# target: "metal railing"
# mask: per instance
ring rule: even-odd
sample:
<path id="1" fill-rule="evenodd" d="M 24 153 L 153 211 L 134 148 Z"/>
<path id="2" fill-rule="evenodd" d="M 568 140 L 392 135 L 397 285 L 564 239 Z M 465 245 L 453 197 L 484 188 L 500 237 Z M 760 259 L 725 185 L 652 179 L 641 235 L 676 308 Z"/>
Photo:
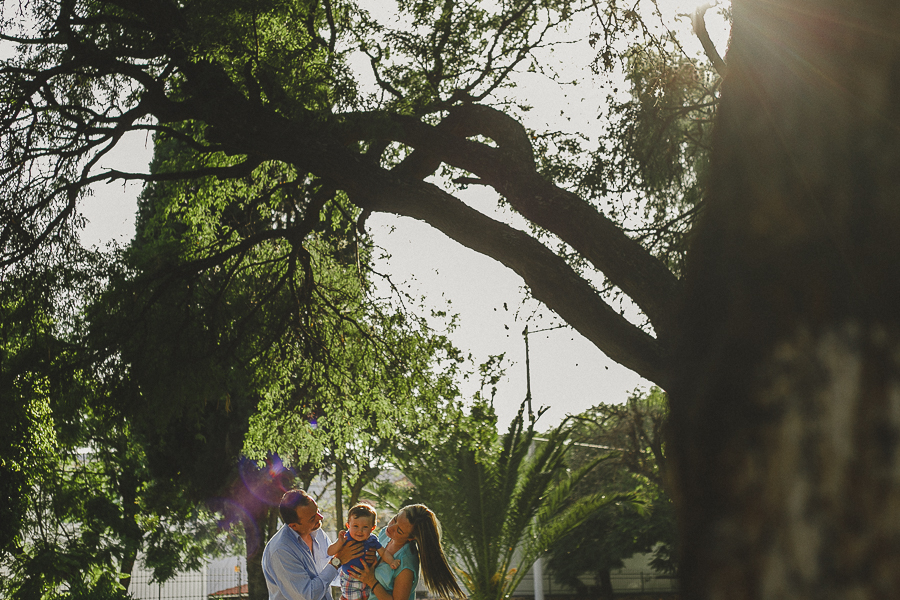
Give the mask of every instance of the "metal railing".
<path id="1" fill-rule="evenodd" d="M 238 570 L 226 569 L 208 569 L 203 572 L 188 572 L 179 574 L 175 579 L 162 583 L 154 582 L 150 573 L 140 571 L 134 574 L 128 592 L 137 600 L 236 600 L 249 598 L 245 575 Z M 651 593 L 672 593 L 678 591 L 678 580 L 650 571 L 621 569 L 611 573 L 611 582 L 615 595 Z M 575 591 L 548 580 L 547 594 L 555 597 L 577 596 Z M 530 593 L 524 589 L 515 596 L 527 597 Z"/>
<path id="2" fill-rule="evenodd" d="M 162 583 L 153 581 L 151 572 L 139 571 L 133 574 L 128 591 L 136 600 L 233 600 L 248 597 L 246 577 L 240 570 L 224 569 L 207 569 L 202 572 L 182 572 L 172 580 Z"/>
<path id="3" fill-rule="evenodd" d="M 679 588 L 677 578 L 667 576 L 651 571 L 620 569 L 611 573 L 611 581 L 614 592 L 618 594 L 625 593 L 677 592 Z"/>

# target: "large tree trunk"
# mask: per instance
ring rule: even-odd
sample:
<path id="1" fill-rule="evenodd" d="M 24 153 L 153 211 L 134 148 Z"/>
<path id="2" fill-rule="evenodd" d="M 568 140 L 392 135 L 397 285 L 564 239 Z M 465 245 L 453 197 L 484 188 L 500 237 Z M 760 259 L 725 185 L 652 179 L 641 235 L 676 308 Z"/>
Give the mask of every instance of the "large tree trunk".
<path id="1" fill-rule="evenodd" d="M 715 139 L 708 209 L 695 237 L 686 278 L 687 289 L 672 392 L 673 450 L 683 529 L 683 581 L 685 598 L 883 599 L 900 597 L 900 130 L 900 4 L 893 0 L 857 2 L 830 0 L 734 0 L 734 28 Z"/>

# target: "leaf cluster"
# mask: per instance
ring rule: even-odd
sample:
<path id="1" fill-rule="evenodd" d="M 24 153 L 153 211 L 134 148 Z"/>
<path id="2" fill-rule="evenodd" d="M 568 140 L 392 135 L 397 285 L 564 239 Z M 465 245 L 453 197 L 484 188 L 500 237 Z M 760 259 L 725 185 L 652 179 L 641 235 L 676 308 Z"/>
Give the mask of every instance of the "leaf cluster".
<path id="1" fill-rule="evenodd" d="M 95 291 L 98 274 L 105 272 L 104 259 L 86 251 L 74 263 L 82 266 L 51 264 L 22 273 L 7 271 L 0 287 L 3 310 L 2 377 L 9 385 L 2 386 L 3 411 L 12 426 L 4 436 L 0 450 L 4 486 L 9 495 L 1 519 L 3 535 L 0 564 L 4 570 L 3 593 L 10 598 L 54 597 L 63 588 L 71 594 L 121 595 L 125 576 L 134 564 L 138 550 L 168 546 L 164 563 L 175 569 L 197 567 L 197 558 L 213 548 L 193 505 L 184 502 L 178 494 L 152 485 L 147 469 L 147 459 L 131 427 L 115 406 L 116 386 L 103 364 L 96 364 L 82 336 L 83 325 L 68 312 L 81 296 Z M 172 539 L 181 539 L 173 549 Z"/>

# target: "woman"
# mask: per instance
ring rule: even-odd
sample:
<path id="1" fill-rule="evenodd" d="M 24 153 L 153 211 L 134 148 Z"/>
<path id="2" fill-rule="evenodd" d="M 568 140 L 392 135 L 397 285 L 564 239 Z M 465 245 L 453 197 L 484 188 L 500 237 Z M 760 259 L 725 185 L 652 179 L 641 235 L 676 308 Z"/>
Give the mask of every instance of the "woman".
<path id="1" fill-rule="evenodd" d="M 377 600 L 415 600 L 415 590 L 418 582 L 420 565 L 426 587 L 433 593 L 447 600 L 465 597 L 455 579 L 443 552 L 439 522 L 433 512 L 423 504 L 405 506 L 379 534 L 379 542 L 402 564 L 395 570 L 383 562 L 374 568 L 364 562 L 362 569 L 354 569 L 353 575 L 367 585 Z"/>

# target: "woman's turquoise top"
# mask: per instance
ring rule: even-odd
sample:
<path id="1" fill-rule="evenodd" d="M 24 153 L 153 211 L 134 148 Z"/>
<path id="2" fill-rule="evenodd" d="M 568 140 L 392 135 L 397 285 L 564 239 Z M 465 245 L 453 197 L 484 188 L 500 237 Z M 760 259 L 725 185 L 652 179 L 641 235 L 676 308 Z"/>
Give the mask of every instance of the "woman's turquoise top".
<path id="1" fill-rule="evenodd" d="M 419 562 L 418 558 L 413 551 L 413 542 L 407 542 L 393 557 L 401 562 L 400 566 L 395 570 L 383 561 L 379 562 L 375 569 L 375 576 L 377 581 L 387 590 L 393 590 L 394 582 L 397 575 L 405 569 L 409 569 L 413 575 L 413 579 L 412 588 L 410 592 L 409 600 L 415 600 L 415 593 L 419 578 Z M 386 532 L 386 526 L 378 533 L 378 539 L 382 546 L 387 546 L 389 539 Z"/>

